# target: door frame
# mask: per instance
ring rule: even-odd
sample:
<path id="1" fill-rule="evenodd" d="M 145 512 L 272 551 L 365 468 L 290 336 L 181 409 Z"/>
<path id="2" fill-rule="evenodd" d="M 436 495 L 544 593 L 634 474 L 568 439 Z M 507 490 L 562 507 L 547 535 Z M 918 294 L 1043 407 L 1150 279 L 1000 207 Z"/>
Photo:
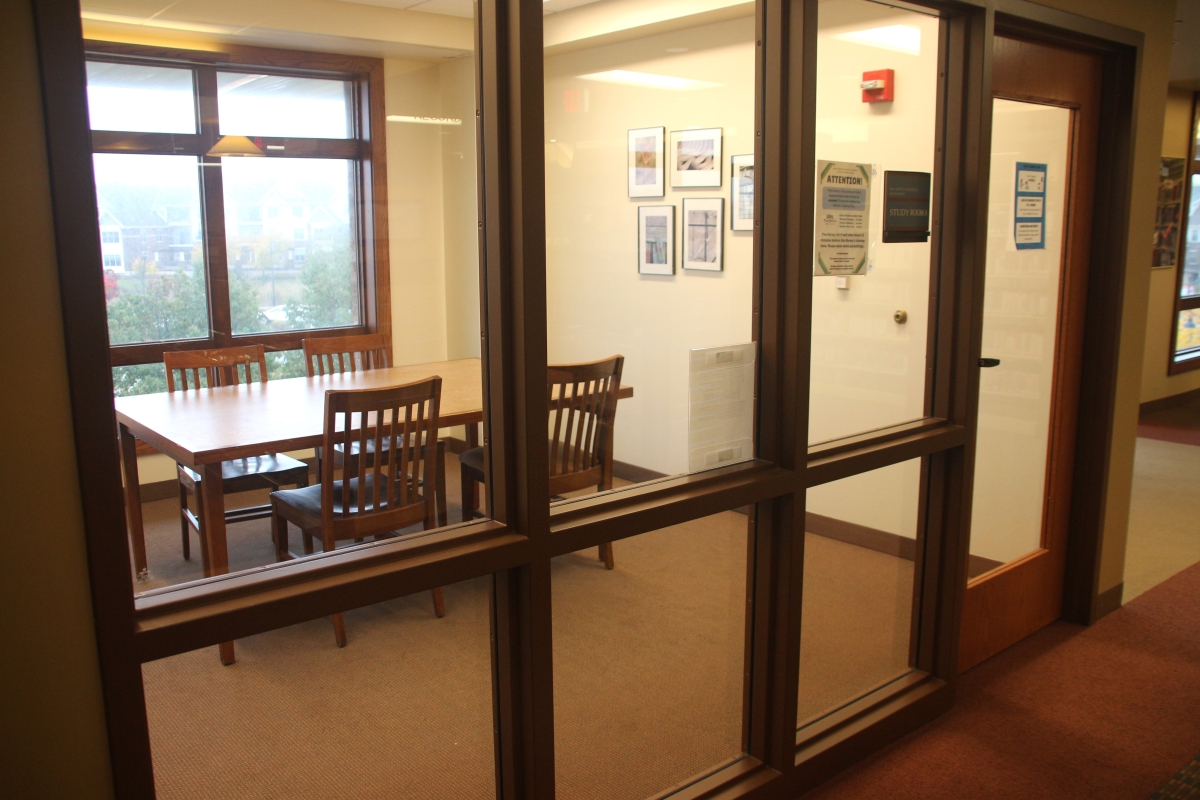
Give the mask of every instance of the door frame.
<path id="1" fill-rule="evenodd" d="M 481 0 L 476 30 L 480 131 L 481 306 L 493 520 L 436 536 L 419 552 L 405 542 L 277 570 L 305 578 L 265 592 L 270 576 L 241 577 L 135 603 L 129 571 L 112 407 L 96 399 L 111 393 L 106 316 L 99 284 L 94 198 L 77 190 L 80 177 L 92 174 L 77 0 L 31 0 L 36 27 L 69 381 L 100 664 L 116 796 L 153 797 L 154 789 L 141 672 L 145 661 L 463 579 L 471 570 L 493 575 L 497 793 L 506 799 L 553 797 L 553 719 L 548 558 L 746 504 L 754 504 L 753 610 L 748 620 L 745 758 L 685 787 L 676 797 L 793 797 L 941 713 L 951 705 L 966 571 L 981 331 L 991 120 L 991 38 L 997 29 L 1095 48 L 1105 56 L 1105 89 L 1087 331 L 1098 356 L 1085 364 L 1068 570 L 1066 607 L 1071 618 L 1093 620 L 1102 606 L 1096 592 L 1104 508 L 1088 508 L 1087 497 L 1104 497 L 1108 481 L 1132 166 L 1132 120 L 1143 35 L 1021 0 L 974 0 L 925 4 L 947 14 L 942 41 L 946 103 L 938 137 L 945 182 L 935 217 L 934 262 L 945 265 L 935 283 L 930 326 L 941 345 L 932 364 L 929 419 L 806 450 L 808 349 L 801 344 L 811 323 L 812 188 L 815 170 L 816 0 L 760 0 L 755 21 L 760 40 L 755 121 L 761 134 L 755 158 L 777 164 L 756 187 L 762 230 L 756 245 L 756 333 L 761 351 L 758 460 L 711 473 L 671 479 L 568 509 L 552 509 L 538 477 L 547 473 L 544 438 L 545 288 L 541 141 L 521 131 L 540 130 L 542 117 L 541 6 L 533 0 Z M 813 729 L 795 730 L 803 548 L 792 544 L 802 536 L 806 487 L 917 457 L 925 458 L 924 558 L 916 582 L 920 611 L 910 678 L 860 699 Z"/>

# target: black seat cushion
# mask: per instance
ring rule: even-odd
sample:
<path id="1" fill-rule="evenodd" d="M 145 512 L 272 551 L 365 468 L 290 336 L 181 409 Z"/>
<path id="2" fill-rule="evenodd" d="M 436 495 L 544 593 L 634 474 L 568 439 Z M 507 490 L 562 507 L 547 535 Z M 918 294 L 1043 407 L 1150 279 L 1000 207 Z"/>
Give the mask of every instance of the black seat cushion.
<path id="1" fill-rule="evenodd" d="M 286 504 L 319 522 L 321 515 L 321 484 L 314 484 L 307 487 L 272 492 L 272 499 Z M 342 481 L 333 481 L 334 516 L 343 515 L 342 494 Z M 353 477 L 350 481 L 350 503 L 353 510 L 357 511 L 359 479 Z M 373 501 L 374 474 L 368 474 L 365 479 L 365 501 Z M 380 509 L 386 509 L 389 505 L 381 487 Z M 414 499 L 414 504 L 422 501 Z M 368 511 L 374 510 L 368 506 Z"/>
<path id="2" fill-rule="evenodd" d="M 222 476 L 224 481 L 234 481 L 250 477 L 269 477 L 275 474 L 301 470 L 307 472 L 308 467 L 306 463 L 282 454 L 271 454 L 232 460 L 222 462 Z M 181 465 L 181 469 L 186 470 L 194 481 L 199 482 L 202 476 L 194 470 Z"/>
<path id="3" fill-rule="evenodd" d="M 484 474 L 484 447 L 477 447 L 466 451 L 459 455 L 458 459 L 461 465 L 468 467 L 481 475 Z"/>

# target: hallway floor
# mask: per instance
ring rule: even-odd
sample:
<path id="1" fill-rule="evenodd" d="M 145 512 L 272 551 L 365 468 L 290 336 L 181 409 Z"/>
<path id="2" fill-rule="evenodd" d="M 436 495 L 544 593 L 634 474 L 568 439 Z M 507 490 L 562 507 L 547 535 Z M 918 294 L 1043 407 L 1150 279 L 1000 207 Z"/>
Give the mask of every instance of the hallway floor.
<path id="1" fill-rule="evenodd" d="M 1126 800 L 1149 798 L 1200 752 L 1200 565 L 1194 565 L 1087 628 L 1062 622 L 1053 624 L 966 673 L 959 681 L 955 708 L 808 795 L 815 800 L 979 798 Z"/>

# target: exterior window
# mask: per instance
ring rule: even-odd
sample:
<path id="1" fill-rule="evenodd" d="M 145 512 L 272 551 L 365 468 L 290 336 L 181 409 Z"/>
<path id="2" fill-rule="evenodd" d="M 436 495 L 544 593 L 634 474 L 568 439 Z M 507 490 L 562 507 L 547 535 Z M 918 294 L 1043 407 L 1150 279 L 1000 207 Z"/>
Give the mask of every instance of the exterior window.
<path id="1" fill-rule="evenodd" d="M 237 336 L 275 351 L 296 350 L 307 332 L 327 330 L 329 335 L 386 331 L 386 314 L 363 306 L 364 298 L 388 295 L 363 291 L 364 283 L 386 281 L 359 243 L 362 233 L 373 247 L 386 247 L 386 230 L 374 230 L 369 213 L 373 187 L 366 185 L 364 162 L 382 157 L 365 134 L 371 93 L 362 90 L 382 72 L 373 58 L 308 77 L 299 74 L 321 55 L 278 52 L 276 65 L 255 64 L 251 73 L 233 65 L 219 69 L 175 52 L 139 47 L 135 64 L 126 49 L 89 41 L 86 65 L 104 270 L 113 361 L 118 370 L 161 361 L 165 342 L 196 342 L 183 348 L 226 346 Z M 321 231 L 313 247 L 294 246 L 311 239 L 310 226 Z M 207 106 L 217 112 L 201 119 L 195 109 Z"/>
<path id="2" fill-rule="evenodd" d="M 1177 274 L 1177 290 L 1172 325 L 1171 346 L 1168 375 L 1200 367 L 1200 162 L 1196 161 L 1200 154 L 1200 92 L 1193 100 L 1193 131 L 1192 152 L 1182 180 L 1175 176 L 1164 174 L 1160 180 L 1159 201 L 1159 229 L 1169 228 L 1169 223 L 1182 217 L 1183 234 L 1173 261 Z M 1167 220 L 1167 226 L 1162 218 L 1172 208 L 1166 201 L 1175 201 L 1173 208 L 1174 220 Z M 1181 199 L 1184 213 L 1180 216 L 1178 203 Z"/>

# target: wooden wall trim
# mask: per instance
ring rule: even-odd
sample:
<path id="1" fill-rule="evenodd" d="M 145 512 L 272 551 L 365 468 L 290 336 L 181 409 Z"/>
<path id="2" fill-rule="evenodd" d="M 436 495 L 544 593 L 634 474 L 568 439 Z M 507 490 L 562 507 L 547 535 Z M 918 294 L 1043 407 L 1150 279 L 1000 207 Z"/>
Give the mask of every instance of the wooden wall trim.
<path id="1" fill-rule="evenodd" d="M 95 267 L 101 262 L 95 194 L 78 188 L 94 181 L 80 13 L 76 0 L 32 0 L 37 40 L 69 385 L 91 588 L 115 795 L 119 798 L 154 797 L 152 762 L 140 665 L 134 651 L 133 592 L 113 409 L 110 403 L 96 402 L 97 397 L 112 397 L 113 388 L 108 356 L 107 317 L 101 271 Z"/>
<path id="2" fill-rule="evenodd" d="M 1141 403 L 1139 407 L 1139 417 L 1144 417 L 1151 414 L 1184 406 L 1200 401 L 1200 388 Z"/>

